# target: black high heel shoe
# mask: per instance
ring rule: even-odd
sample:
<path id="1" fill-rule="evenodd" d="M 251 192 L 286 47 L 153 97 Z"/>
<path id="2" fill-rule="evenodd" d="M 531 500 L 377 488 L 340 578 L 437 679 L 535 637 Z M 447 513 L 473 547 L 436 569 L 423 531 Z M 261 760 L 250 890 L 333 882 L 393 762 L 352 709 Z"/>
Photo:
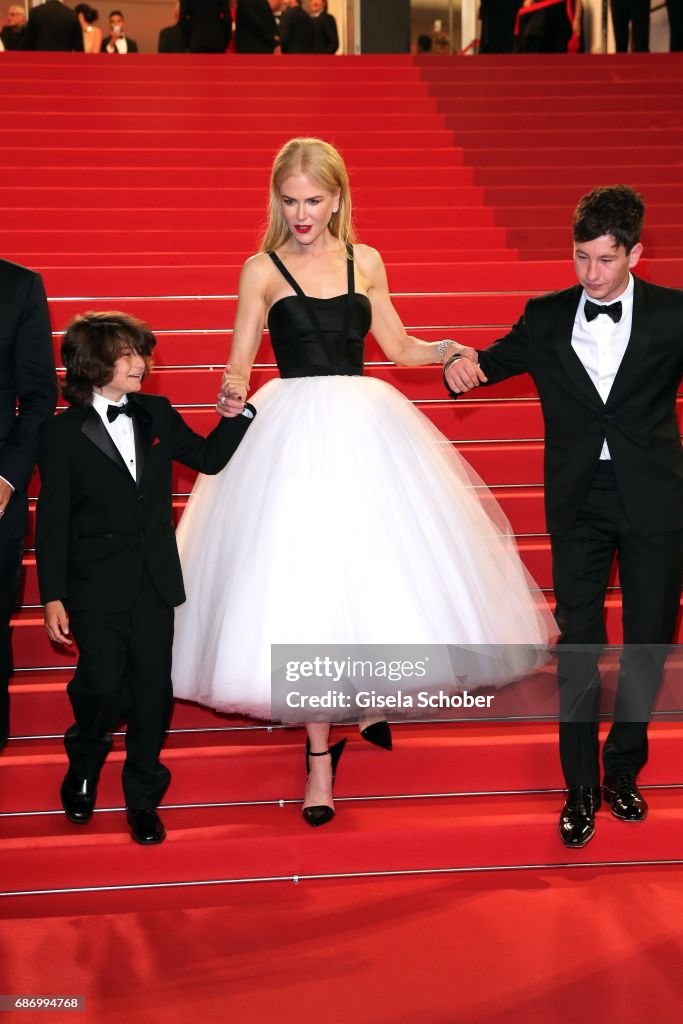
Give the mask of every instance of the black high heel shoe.
<path id="1" fill-rule="evenodd" d="M 387 721 L 383 720 L 370 724 L 360 731 L 361 737 L 370 743 L 376 746 L 389 751 L 393 750 L 391 729 Z"/>
<path id="2" fill-rule="evenodd" d="M 346 737 L 323 752 L 311 752 L 310 747 L 310 742 L 307 738 L 306 747 L 306 771 L 308 776 L 310 772 L 310 765 L 309 758 L 330 754 L 332 766 L 332 782 L 334 783 L 337 767 L 346 743 Z M 302 808 L 303 816 L 307 823 L 313 827 L 317 827 L 325 824 L 332 820 L 335 814 L 335 809 L 327 805 L 316 805 Z"/>

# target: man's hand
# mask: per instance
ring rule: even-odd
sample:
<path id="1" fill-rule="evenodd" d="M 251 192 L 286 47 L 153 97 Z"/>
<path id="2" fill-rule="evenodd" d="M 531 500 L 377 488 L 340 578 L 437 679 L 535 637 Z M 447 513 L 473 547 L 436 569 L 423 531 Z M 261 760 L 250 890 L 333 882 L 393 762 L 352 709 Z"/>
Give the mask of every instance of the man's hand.
<path id="1" fill-rule="evenodd" d="M 44 624 L 49 637 L 53 642 L 64 645 L 72 645 L 73 642 L 70 636 L 68 615 L 61 600 L 46 602 L 44 610 Z"/>
<path id="2" fill-rule="evenodd" d="M 13 494 L 13 489 L 4 479 L 0 479 L 0 518 L 2 517 Z"/>
<path id="3" fill-rule="evenodd" d="M 482 383 L 486 383 L 488 379 L 476 361 L 462 354 L 458 359 L 454 360 L 445 370 L 445 380 L 453 392 L 458 393 L 468 391 Z"/>

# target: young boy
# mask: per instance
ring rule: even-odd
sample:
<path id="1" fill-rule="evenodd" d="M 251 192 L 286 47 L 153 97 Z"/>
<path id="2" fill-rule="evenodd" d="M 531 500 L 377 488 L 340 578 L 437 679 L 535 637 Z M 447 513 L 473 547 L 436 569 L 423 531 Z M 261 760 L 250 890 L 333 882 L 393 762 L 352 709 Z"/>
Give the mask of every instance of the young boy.
<path id="1" fill-rule="evenodd" d="M 66 372 L 62 393 L 71 407 L 43 427 L 40 461 L 41 489 L 37 510 L 36 545 L 39 581 L 47 632 L 55 643 L 71 644 L 71 630 L 79 648 L 78 668 L 67 688 L 76 720 L 64 737 L 70 766 L 61 787 L 61 800 L 69 821 L 84 825 L 92 816 L 100 771 L 111 746 L 110 729 L 127 715 L 126 754 L 122 779 L 131 837 L 142 844 L 160 843 L 166 832 L 156 809 L 170 781 L 170 771 L 158 760 L 172 702 L 171 669 L 174 610 L 185 598 L 172 518 L 172 463 L 174 458 L 203 473 L 217 474 L 232 456 L 254 416 L 253 408 L 234 399 L 220 405 L 224 416 L 206 439 L 193 432 L 165 398 L 138 393 L 149 370 L 156 339 L 146 324 L 122 312 L 79 315 L 67 328 L 61 350 Z"/>

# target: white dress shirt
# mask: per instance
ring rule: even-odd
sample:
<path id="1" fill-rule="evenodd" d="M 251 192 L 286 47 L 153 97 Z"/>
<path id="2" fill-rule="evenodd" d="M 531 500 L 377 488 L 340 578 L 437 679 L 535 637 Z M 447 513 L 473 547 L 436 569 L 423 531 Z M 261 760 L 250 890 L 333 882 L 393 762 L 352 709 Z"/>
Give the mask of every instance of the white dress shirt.
<path id="1" fill-rule="evenodd" d="M 583 291 L 578 307 L 572 335 L 572 346 L 594 385 L 602 401 L 606 402 L 627 347 L 631 334 L 634 284 L 632 277 L 629 273 L 629 282 L 624 292 L 607 303 L 595 303 L 599 305 L 609 305 L 620 300 L 622 304 L 622 317 L 617 324 L 607 315 L 601 314 L 589 323 L 586 319 L 584 309 L 586 299 L 590 297 Z M 601 461 L 611 459 L 606 440 L 604 441 L 600 456 Z"/>
<path id="2" fill-rule="evenodd" d="M 119 406 L 127 404 L 126 396 L 119 402 L 113 402 L 93 391 L 92 405 L 101 418 L 106 429 L 122 457 L 134 480 L 136 479 L 136 462 L 134 428 L 132 418 L 126 415 L 120 415 L 111 423 L 107 417 L 107 411 L 110 406 Z"/>

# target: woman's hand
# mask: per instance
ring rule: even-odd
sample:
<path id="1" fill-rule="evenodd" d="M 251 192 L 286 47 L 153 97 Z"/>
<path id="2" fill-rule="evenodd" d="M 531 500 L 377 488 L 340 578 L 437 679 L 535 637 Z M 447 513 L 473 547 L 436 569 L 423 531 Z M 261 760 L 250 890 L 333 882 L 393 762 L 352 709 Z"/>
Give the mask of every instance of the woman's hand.
<path id="1" fill-rule="evenodd" d="M 227 364 L 224 371 L 221 384 L 221 391 L 233 397 L 239 397 L 244 404 L 249 390 L 249 386 L 245 377 L 238 373 L 233 373 L 231 365 Z"/>

